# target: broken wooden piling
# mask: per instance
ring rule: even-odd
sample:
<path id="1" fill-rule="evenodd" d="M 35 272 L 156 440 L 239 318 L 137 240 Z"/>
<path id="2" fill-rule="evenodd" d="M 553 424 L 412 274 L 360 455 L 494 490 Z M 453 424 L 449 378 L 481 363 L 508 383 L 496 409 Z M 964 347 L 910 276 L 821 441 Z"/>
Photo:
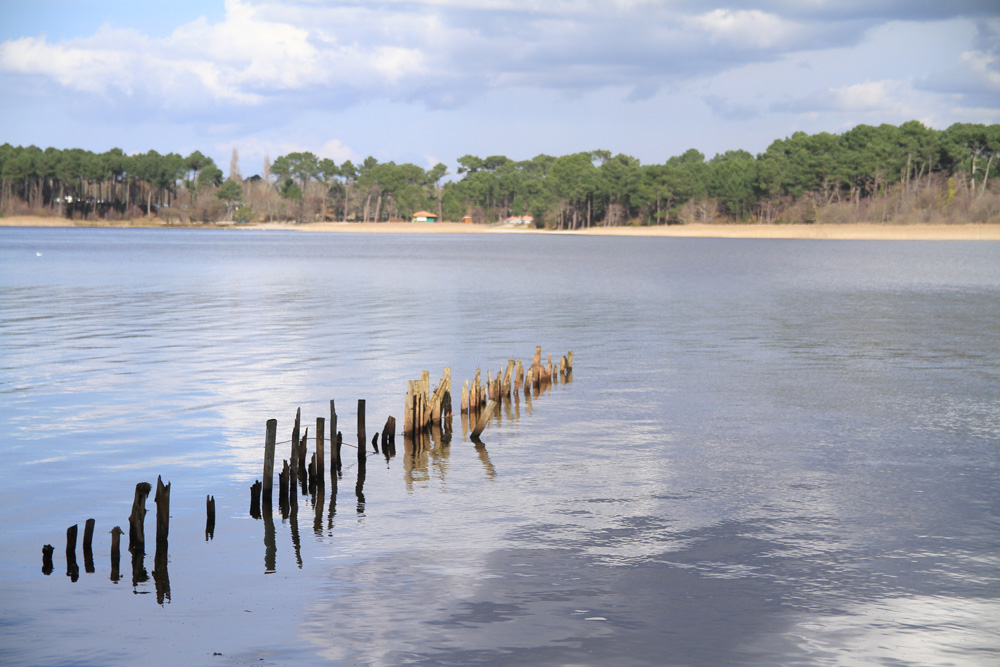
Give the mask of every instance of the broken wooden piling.
<path id="1" fill-rule="evenodd" d="M 92 543 L 95 526 L 95 519 L 90 518 L 86 520 L 83 541 L 83 550 L 85 569 L 86 573 L 94 573 L 95 569 L 93 557 Z"/>
<path id="2" fill-rule="evenodd" d="M 214 533 L 216 517 L 215 497 L 207 494 L 206 499 L 206 525 L 205 532 L 207 541 L 214 539 Z M 259 495 L 260 483 L 259 481 L 254 484 L 258 492 L 255 497 L 257 501 L 256 506 L 256 516 L 253 518 L 260 518 L 260 510 Z M 253 506 L 251 512 L 253 515 Z"/>
<path id="3" fill-rule="evenodd" d="M 129 551 L 134 554 L 140 553 L 144 553 L 144 520 L 146 512 L 145 503 L 148 496 L 151 490 L 151 485 L 146 482 L 141 482 L 136 485 L 135 493 L 132 510 L 129 520 Z"/>
<path id="4" fill-rule="evenodd" d="M 42 550 L 43 556 L 43 560 L 42 573 L 46 576 L 50 576 L 54 568 L 52 557 L 54 550 L 53 546 L 48 544 L 43 546 Z"/>
<path id="5" fill-rule="evenodd" d="M 265 450 L 263 476 L 262 495 L 264 506 L 269 508 L 272 503 L 272 495 L 273 475 L 275 448 L 277 425 L 277 419 L 271 419 L 266 422 Z"/>
<path id="6" fill-rule="evenodd" d="M 115 526 L 110 532 L 112 537 L 111 550 L 110 556 L 111 562 L 111 573 L 110 577 L 111 581 L 116 583 L 120 578 L 120 539 L 123 531 L 119 526 Z"/>
<path id="7" fill-rule="evenodd" d="M 337 423 L 337 416 L 335 408 L 335 402 L 332 398 L 330 401 L 330 431 L 331 453 L 331 475 L 334 482 L 341 469 L 340 450 L 340 443 L 338 438 Z"/>
<path id="8" fill-rule="evenodd" d="M 315 447 L 315 462 L 316 484 L 321 487 L 325 486 L 325 468 L 324 464 L 325 454 L 325 421 L 324 417 L 316 417 L 316 424 Z"/>
<path id="9" fill-rule="evenodd" d="M 157 487 L 154 499 L 157 506 L 156 541 L 158 550 L 162 546 L 166 546 L 168 540 L 169 526 L 169 513 L 170 495 L 171 483 L 164 485 L 160 476 L 158 476 L 157 483 Z"/>
<path id="10" fill-rule="evenodd" d="M 76 558 L 76 546 L 78 530 L 78 525 L 74 524 L 66 530 L 66 552 L 67 570 L 66 574 L 70 577 L 72 582 L 77 582 L 79 575 L 79 569 Z"/>
<path id="11" fill-rule="evenodd" d="M 470 438 L 473 440 L 477 440 L 488 424 L 489 420 L 491 417 L 497 406 L 497 401 L 490 400 L 480 415 L 477 424 L 470 434 Z"/>

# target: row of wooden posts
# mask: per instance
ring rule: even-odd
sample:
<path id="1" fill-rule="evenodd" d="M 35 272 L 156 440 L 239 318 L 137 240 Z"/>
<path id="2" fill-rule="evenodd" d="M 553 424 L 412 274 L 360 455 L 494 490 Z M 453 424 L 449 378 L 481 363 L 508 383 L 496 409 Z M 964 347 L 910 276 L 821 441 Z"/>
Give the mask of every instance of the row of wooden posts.
<path id="1" fill-rule="evenodd" d="M 486 384 L 481 383 L 481 371 L 477 369 L 472 388 L 466 379 L 462 392 L 461 412 L 475 421 L 469 437 L 477 443 L 499 403 L 512 397 L 517 400 L 522 389 L 526 393 L 552 382 L 554 372 L 566 379 L 572 374 L 573 352 L 561 357 L 556 368 L 553 364 L 551 353 L 543 366 L 541 348 L 537 345 L 532 363 L 526 370 L 520 360 L 509 360 L 505 372 L 501 369 L 495 377 L 488 370 Z M 317 417 L 314 436 L 315 450 L 306 464 L 308 429 L 302 430 L 301 409 L 297 409 L 291 435 L 289 458 L 282 460 L 282 468 L 279 474 L 279 505 L 284 509 L 297 503 L 297 487 L 300 482 L 304 489 L 326 486 L 326 417 Z M 404 406 L 403 435 L 419 441 L 415 436 L 434 428 L 441 428 L 450 433 L 452 422 L 452 391 L 450 367 L 445 367 L 440 383 L 431 392 L 429 372 L 424 370 L 420 379 L 408 381 Z M 263 478 L 251 484 L 251 515 L 257 518 L 273 504 L 273 484 L 277 437 L 277 419 L 266 421 Z M 357 448 L 358 478 L 355 491 L 362 503 L 366 461 L 368 456 L 364 399 L 359 399 L 357 415 Z M 341 475 L 343 434 L 337 430 L 338 422 L 335 401 L 330 399 L 330 478 L 334 486 Z M 377 432 L 371 442 L 374 454 L 379 452 L 379 440 L 387 458 L 395 454 L 396 418 L 389 415 L 381 432 L 381 439 Z"/>
<path id="2" fill-rule="evenodd" d="M 491 370 L 487 370 L 487 382 L 482 384 L 481 369 L 477 369 L 471 388 L 466 378 L 461 395 L 461 413 L 475 419 L 470 436 L 473 441 L 478 440 L 498 405 L 502 399 L 517 398 L 522 389 L 527 392 L 551 382 L 555 370 L 550 353 L 546 365 L 541 364 L 541 347 L 537 345 L 532 364 L 526 372 L 520 360 L 508 360 L 506 370 L 500 368 L 494 378 Z M 427 430 L 434 424 L 450 430 L 452 411 L 451 369 L 445 367 L 441 383 L 430 393 L 429 373 L 425 370 L 420 379 L 408 381 L 404 412 L 404 434 L 409 435 Z M 564 377 L 572 372 L 573 352 L 561 357 L 558 370 Z"/>
<path id="3" fill-rule="evenodd" d="M 169 579 L 167 573 L 167 557 L 169 530 L 171 483 L 163 484 L 162 478 L 158 477 L 154 500 L 156 504 L 156 525 L 154 566 L 153 577 L 156 585 L 157 599 L 161 604 L 169 598 Z M 145 534 L 146 501 L 153 488 L 147 481 L 136 484 L 131 512 L 129 516 L 129 550 L 132 560 L 133 586 L 149 579 L 144 565 L 146 539 Z M 78 535 L 78 525 L 74 524 L 66 530 L 66 551 L 67 574 L 74 583 L 79 579 L 79 567 L 76 555 L 76 546 Z M 111 580 L 116 583 L 120 580 L 121 538 L 124 532 L 119 525 L 110 530 L 111 538 Z M 82 543 L 85 572 L 95 573 L 92 545 L 96 521 L 91 518 L 86 520 Z M 215 520 L 215 500 L 213 496 L 206 496 L 206 541 L 214 538 Z M 43 546 L 43 574 L 50 575 L 54 569 L 53 560 L 54 546 L 47 544 Z"/>
<path id="4" fill-rule="evenodd" d="M 553 366 L 551 354 L 544 366 L 541 362 L 541 348 L 537 346 L 531 365 L 526 371 L 520 361 L 511 360 L 494 376 L 488 371 L 485 385 L 478 368 L 471 388 L 467 379 L 462 389 L 461 412 L 470 418 L 472 440 L 477 443 L 499 403 L 505 400 L 518 400 L 519 392 L 544 387 L 558 372 L 566 382 L 572 375 L 573 351 L 560 358 L 558 367 Z M 301 429 L 301 412 L 300 408 L 296 414 L 291 436 L 289 458 L 284 460 L 279 475 L 279 504 L 284 508 L 297 505 L 297 487 L 324 488 L 326 475 L 326 421 L 324 417 L 316 417 L 315 450 L 306 464 L 308 429 Z M 409 381 L 404 406 L 404 435 L 419 443 L 418 436 L 435 427 L 452 431 L 451 368 L 445 368 L 441 382 L 430 392 L 429 372 L 423 371 L 421 379 Z M 157 506 L 155 568 L 153 574 L 160 604 L 169 598 L 169 580 L 167 576 L 167 554 L 169 527 L 170 484 L 158 477 L 154 501 Z M 146 501 L 153 488 L 148 482 L 136 484 L 129 522 L 129 551 L 132 556 L 133 586 L 148 579 L 144 566 Z M 262 506 L 269 516 L 273 500 L 274 463 L 277 440 L 277 419 L 266 421 L 263 482 L 258 480 L 251 487 L 251 514 L 259 520 Z M 359 504 L 364 502 L 363 490 L 368 452 L 366 431 L 365 400 L 359 399 L 357 415 L 358 444 L 357 451 L 358 474 L 356 488 Z M 335 488 L 341 475 L 343 435 L 337 429 L 338 421 L 335 402 L 330 400 L 330 478 Z M 389 415 L 380 434 L 376 433 L 371 442 L 374 453 L 379 453 L 379 443 L 387 459 L 395 454 L 396 419 Z M 67 575 L 75 582 L 79 576 L 76 549 L 79 525 L 72 525 L 66 532 Z M 120 540 L 124 532 L 118 525 L 111 530 L 111 581 L 120 580 Z M 86 572 L 94 573 L 92 543 L 96 520 L 86 520 L 83 538 L 83 550 Z M 215 498 L 206 496 L 206 541 L 215 537 Z M 48 576 L 54 569 L 52 560 L 54 546 L 43 545 L 43 573 Z"/>

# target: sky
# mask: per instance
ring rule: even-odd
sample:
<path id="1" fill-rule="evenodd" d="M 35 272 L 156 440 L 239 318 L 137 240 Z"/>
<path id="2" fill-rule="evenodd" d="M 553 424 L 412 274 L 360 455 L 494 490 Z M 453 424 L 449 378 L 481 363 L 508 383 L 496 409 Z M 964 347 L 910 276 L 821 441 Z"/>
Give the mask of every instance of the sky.
<path id="1" fill-rule="evenodd" d="M 696 147 L 708 157 L 730 150 L 764 151 L 771 142 L 799 131 L 841 133 L 859 124 L 898 124 L 915 119 L 940 130 L 956 122 L 1000 123 L 1000 0 L 499 0 L 128 0 L 0 0 L 0 143 L 104 151 L 205 153 L 226 173 L 235 147 L 243 176 L 261 173 L 264 158 L 305 150 L 340 162 L 373 156 L 380 161 L 411 162 L 425 168 L 442 161 L 453 175 L 461 155 L 504 155 L 514 160 L 600 149 L 630 155 L 649 165 Z"/>

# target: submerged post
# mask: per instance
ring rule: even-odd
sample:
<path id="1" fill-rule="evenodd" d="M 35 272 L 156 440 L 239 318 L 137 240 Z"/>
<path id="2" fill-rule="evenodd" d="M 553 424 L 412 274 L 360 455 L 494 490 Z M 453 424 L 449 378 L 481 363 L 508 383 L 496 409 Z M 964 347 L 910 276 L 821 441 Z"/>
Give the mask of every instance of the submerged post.
<path id="1" fill-rule="evenodd" d="M 86 573 L 94 573 L 95 569 L 93 557 L 92 542 L 95 526 L 95 519 L 91 518 L 86 520 L 83 541 L 83 550 L 85 566 Z"/>
<path id="2" fill-rule="evenodd" d="M 266 422 L 265 449 L 263 476 L 262 496 L 265 507 L 272 505 L 272 493 L 274 460 L 276 439 L 277 419 L 271 419 Z"/>
<path id="3" fill-rule="evenodd" d="M 365 459 L 366 455 L 367 443 L 365 423 L 365 399 L 358 399 L 357 425 L 358 429 L 358 460 L 361 464 Z"/>
<path id="4" fill-rule="evenodd" d="M 169 515 L 170 493 L 171 483 L 164 485 L 160 476 L 158 476 L 157 487 L 156 493 L 154 499 L 157 506 L 156 543 L 158 547 L 162 546 L 166 546 L 168 540 L 169 526 Z"/>
<path id="5" fill-rule="evenodd" d="M 322 416 L 316 418 L 315 450 L 316 464 L 315 463 L 316 483 L 319 486 L 325 486 L 325 466 L 324 462 L 325 456 L 325 420 Z"/>
<path id="6" fill-rule="evenodd" d="M 337 416 L 335 408 L 335 402 L 332 398 L 330 401 L 330 431 L 331 453 L 331 475 L 335 480 L 337 473 L 341 470 L 340 453 L 340 449 L 337 436 Z"/>
<path id="7" fill-rule="evenodd" d="M 119 526 L 115 526 L 110 532 L 112 537 L 111 550 L 110 556 L 111 560 L 111 581 L 116 582 L 120 579 L 120 539 L 123 531 Z"/>
<path id="8" fill-rule="evenodd" d="M 214 496 L 206 495 L 206 542 L 214 538 L 214 532 L 216 515 L 215 510 L 215 501 Z M 256 513 L 255 519 L 260 517 L 259 492 L 260 482 L 256 482 L 254 486 L 258 489 Z"/>
<path id="9" fill-rule="evenodd" d="M 144 481 L 136 485 L 134 500 L 131 514 L 129 520 L 129 551 L 135 554 L 140 554 L 144 553 L 144 519 L 146 512 L 145 503 L 152 486 Z"/>
<path id="10" fill-rule="evenodd" d="M 497 401 L 490 400 L 480 415 L 476 426 L 471 433 L 471 439 L 477 440 L 486 427 L 497 405 Z"/>

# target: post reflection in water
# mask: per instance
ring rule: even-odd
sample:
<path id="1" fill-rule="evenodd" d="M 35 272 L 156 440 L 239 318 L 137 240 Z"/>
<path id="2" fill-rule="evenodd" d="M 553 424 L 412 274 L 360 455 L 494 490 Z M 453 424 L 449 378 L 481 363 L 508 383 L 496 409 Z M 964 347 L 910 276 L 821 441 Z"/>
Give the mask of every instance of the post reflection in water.
<path id="1" fill-rule="evenodd" d="M 338 487 L 338 481 L 339 473 L 334 472 L 331 476 L 332 480 L 331 487 L 331 497 L 328 518 L 328 529 L 332 530 L 334 522 L 334 517 L 336 513 L 336 507 Z"/>
<path id="2" fill-rule="evenodd" d="M 314 534 L 318 537 L 322 537 L 323 533 L 323 511 L 325 504 L 325 489 L 323 485 L 318 485 L 313 501 L 314 503 L 314 522 L 313 526 Z"/>
<path id="3" fill-rule="evenodd" d="M 168 570 L 167 542 L 162 542 L 158 542 L 154 557 L 154 565 L 153 576 L 156 593 L 157 601 L 160 605 L 170 601 L 170 586 Z"/>
<path id="4" fill-rule="evenodd" d="M 264 536 L 265 552 L 265 573 L 272 573 L 276 571 L 276 534 L 272 507 L 270 502 L 265 499 L 263 511 L 263 516 L 265 528 Z"/>
<path id="5" fill-rule="evenodd" d="M 358 462 L 358 471 L 355 491 L 357 499 L 357 514 L 364 514 L 365 510 L 365 497 L 363 491 L 363 489 L 366 477 L 366 457 L 359 457 Z"/>
<path id="6" fill-rule="evenodd" d="M 144 565 L 144 553 L 140 548 L 132 552 L 132 576 L 133 592 L 137 594 L 144 594 L 148 591 L 138 591 L 139 584 L 144 583 L 149 579 L 148 573 Z"/>
<path id="7" fill-rule="evenodd" d="M 288 518 L 297 565 L 301 569 L 303 565 L 301 550 L 301 546 L 298 523 L 298 507 L 297 502 L 290 507 Z M 295 495 L 293 492 L 291 495 Z"/>

